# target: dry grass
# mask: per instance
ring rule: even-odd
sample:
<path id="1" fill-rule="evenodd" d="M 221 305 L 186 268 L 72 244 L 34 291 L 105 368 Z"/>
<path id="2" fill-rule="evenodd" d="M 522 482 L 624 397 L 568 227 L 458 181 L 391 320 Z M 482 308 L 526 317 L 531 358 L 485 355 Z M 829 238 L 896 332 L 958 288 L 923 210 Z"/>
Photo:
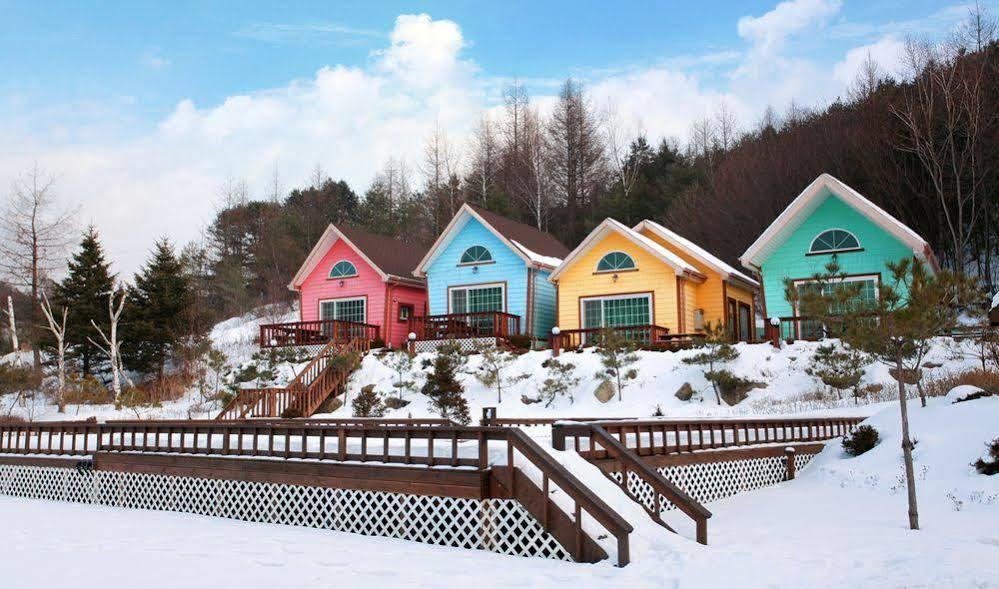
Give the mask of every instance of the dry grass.
<path id="1" fill-rule="evenodd" d="M 983 370 L 978 368 L 960 372 L 948 372 L 924 376 L 922 383 L 923 390 L 927 397 L 944 396 L 956 386 L 965 385 L 971 385 L 994 394 L 999 394 L 999 372 L 992 370 Z"/>

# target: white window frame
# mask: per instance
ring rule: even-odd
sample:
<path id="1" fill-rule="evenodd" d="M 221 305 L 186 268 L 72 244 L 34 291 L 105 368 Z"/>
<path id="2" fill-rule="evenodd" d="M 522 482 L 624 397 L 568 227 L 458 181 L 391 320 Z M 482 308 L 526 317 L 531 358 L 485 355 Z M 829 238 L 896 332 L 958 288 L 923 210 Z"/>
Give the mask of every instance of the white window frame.
<path id="1" fill-rule="evenodd" d="M 357 265 L 353 262 L 349 260 L 345 259 L 340 259 L 333 264 L 330 268 L 327 278 L 331 280 L 335 280 L 354 277 L 358 276 Z M 346 275 L 334 277 L 332 276 L 332 272 L 341 262 L 345 262 L 349 263 L 354 270 L 353 274 Z"/>
<path id="2" fill-rule="evenodd" d="M 879 302 L 880 292 L 881 278 L 880 274 L 863 274 L 852 276 L 831 278 L 826 282 L 831 283 L 866 282 L 872 279 L 876 284 L 875 292 L 875 300 Z M 800 284 L 816 283 L 816 280 L 809 278 L 807 279 L 797 279 L 792 281 L 796 290 Z M 797 303 L 795 303 L 794 310 L 794 316 L 800 316 Z"/>
<path id="3" fill-rule="evenodd" d="M 615 250 L 606 253 L 599 259 L 595 268 L 593 273 L 604 274 L 635 271 L 638 270 L 638 266 L 633 255 L 621 250 Z M 615 253 L 622 254 L 628 257 L 632 262 L 633 266 L 629 268 L 625 268 L 605 270 L 600 270 L 599 267 L 601 262 L 610 255 Z"/>
<path id="4" fill-rule="evenodd" d="M 449 286 L 447 290 L 447 302 L 448 314 L 454 313 L 452 306 L 452 292 L 455 290 L 469 290 L 493 288 L 497 287 L 501 288 L 502 306 L 501 312 L 507 312 L 507 300 L 506 283 L 502 282 L 497 282 L 493 283 L 486 283 L 467 285 L 463 285 Z M 467 293 L 466 295 L 466 308 L 467 306 Z"/>
<path id="5" fill-rule="evenodd" d="M 579 307 L 579 324 L 581 329 L 601 329 L 605 327 L 605 315 L 604 306 L 601 304 L 601 315 L 600 326 L 596 328 L 585 327 L 585 303 L 599 300 L 601 301 L 627 299 L 646 298 L 648 304 L 650 324 L 655 325 L 655 321 L 653 299 L 653 293 L 632 293 L 634 294 L 610 295 L 602 295 L 583 297 L 580 298 Z"/>
<path id="6" fill-rule="evenodd" d="M 322 307 L 324 303 L 330 303 L 334 304 L 334 316 L 335 314 L 335 304 L 338 302 L 362 301 L 363 305 L 364 316 L 360 323 L 367 324 L 367 297 L 361 296 L 359 297 L 349 297 L 335 298 L 321 299 L 318 301 L 319 307 L 319 320 L 322 321 L 323 319 Z M 334 317 L 334 320 L 341 320 L 335 317 Z"/>
<path id="7" fill-rule="evenodd" d="M 495 258 L 492 253 L 492 250 L 484 245 L 480 244 L 473 244 L 463 249 L 459 259 L 457 266 L 475 266 L 491 264 L 495 264 L 496 262 Z M 467 262 L 462 262 L 461 260 L 468 251 L 475 247 L 480 247 L 486 251 L 490 255 L 490 260 Z"/>
<path id="8" fill-rule="evenodd" d="M 821 230 L 818 234 L 814 236 L 810 243 L 806 254 L 814 255 L 829 254 L 843 252 L 849 252 L 863 250 L 862 244 L 856 234 L 848 230 L 838 227 L 831 227 Z M 839 249 L 821 250 L 813 251 L 812 247 L 817 239 L 824 234 L 832 231 L 841 231 L 852 236 L 857 243 L 857 247 L 843 248 Z"/>

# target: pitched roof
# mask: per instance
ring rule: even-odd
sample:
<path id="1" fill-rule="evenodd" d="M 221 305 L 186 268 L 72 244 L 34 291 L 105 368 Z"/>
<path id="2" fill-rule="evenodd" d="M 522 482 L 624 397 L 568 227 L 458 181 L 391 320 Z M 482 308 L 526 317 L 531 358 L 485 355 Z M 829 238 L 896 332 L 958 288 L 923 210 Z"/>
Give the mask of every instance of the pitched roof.
<path id="1" fill-rule="evenodd" d="M 529 225 L 508 218 L 473 204 L 466 205 L 473 210 L 484 220 L 502 235 L 514 242 L 520 247 L 544 257 L 563 259 L 569 252 L 568 248 L 552 235 Z"/>
<path id="2" fill-rule="evenodd" d="M 911 249 L 916 257 L 925 259 L 935 266 L 936 262 L 928 243 L 914 231 L 850 187 L 830 174 L 823 173 L 805 188 L 742 255 L 739 259 L 743 266 L 752 269 L 758 269 L 763 260 L 785 241 L 787 237 L 797 229 L 807 216 L 817 208 L 829 194 L 835 195 L 883 229 L 894 236 Z"/>
<path id="3" fill-rule="evenodd" d="M 550 278 L 554 280 L 580 256 L 584 254 L 597 244 L 604 236 L 611 232 L 616 232 L 650 253 L 672 268 L 678 274 L 683 273 L 698 276 L 703 276 L 695 267 L 684 260 L 678 255 L 647 237 L 611 218 L 607 218 L 600 224 L 569 254 L 552 274 Z"/>
<path id="4" fill-rule="evenodd" d="M 526 224 L 508 218 L 478 206 L 465 202 L 441 234 L 416 266 L 413 274 L 419 276 L 425 275 L 426 269 L 433 261 L 437 255 L 469 218 L 477 219 L 488 230 L 494 234 L 529 265 L 543 268 L 554 269 L 568 253 L 568 249 L 553 236 Z"/>
<path id="5" fill-rule="evenodd" d="M 379 273 L 383 280 L 391 278 L 414 282 L 412 272 L 426 251 L 426 247 L 402 241 L 391 237 L 375 234 L 355 228 L 330 224 L 307 257 L 289 285 L 289 289 L 296 290 L 313 271 L 329 250 L 338 240 L 342 239 Z"/>
<path id="6" fill-rule="evenodd" d="M 729 265 L 703 248 L 673 231 L 651 220 L 644 220 L 634 227 L 635 231 L 641 233 L 642 229 L 647 229 L 664 240 L 687 252 L 693 257 L 722 274 L 724 278 L 734 277 L 750 284 L 758 286 L 758 282 L 753 278 Z"/>

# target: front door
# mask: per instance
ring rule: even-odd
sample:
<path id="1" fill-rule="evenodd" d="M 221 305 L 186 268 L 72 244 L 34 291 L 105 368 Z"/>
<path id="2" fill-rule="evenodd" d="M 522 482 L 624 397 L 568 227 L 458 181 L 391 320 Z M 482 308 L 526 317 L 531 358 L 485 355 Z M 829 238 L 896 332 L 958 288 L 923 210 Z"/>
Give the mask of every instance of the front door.
<path id="1" fill-rule="evenodd" d="M 494 324 L 494 312 L 505 312 L 505 288 L 503 284 L 486 284 L 451 288 L 449 296 L 449 314 L 469 315 L 457 319 L 468 325 L 475 335 L 492 335 Z"/>

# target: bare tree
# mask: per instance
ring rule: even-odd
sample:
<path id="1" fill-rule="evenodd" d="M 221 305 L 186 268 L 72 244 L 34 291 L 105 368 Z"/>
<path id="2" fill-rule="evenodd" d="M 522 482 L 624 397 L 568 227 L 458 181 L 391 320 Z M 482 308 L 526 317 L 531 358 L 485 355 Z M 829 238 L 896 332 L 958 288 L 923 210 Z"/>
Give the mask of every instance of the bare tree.
<path id="1" fill-rule="evenodd" d="M 121 342 L 118 336 L 118 326 L 124 308 L 126 297 L 126 290 L 121 288 L 111 290 L 108 299 L 108 306 L 110 322 L 107 335 L 94 321 L 90 322 L 99 335 L 103 343 L 99 343 L 92 338 L 88 338 L 92 344 L 108 357 L 112 373 L 112 387 L 115 404 L 119 402 L 122 389 L 122 380 L 130 389 L 134 386 L 123 368 L 120 350 Z"/>
<path id="2" fill-rule="evenodd" d="M 14 353 L 14 366 L 19 367 L 22 365 L 20 353 L 20 349 L 18 337 L 12 297 L 8 295 L 7 300 L 7 306 L 5 313 L 8 319 L 8 325 L 12 346 Z"/>
<path id="3" fill-rule="evenodd" d="M 472 132 L 469 148 L 470 153 L 469 188 L 478 201 L 483 203 L 488 201 L 489 197 L 494 191 L 499 179 L 501 150 L 496 125 L 485 113 L 480 118 Z"/>
<path id="4" fill-rule="evenodd" d="M 718 105 L 714 114 L 714 128 L 716 132 L 716 140 L 719 147 L 723 150 L 728 150 L 735 144 L 739 132 L 737 119 L 728 102 L 723 100 Z"/>
<path id="5" fill-rule="evenodd" d="M 968 17 L 956 30 L 952 42 L 955 46 L 975 51 L 980 51 L 996 39 L 997 32 L 999 32 L 999 24 L 988 12 L 979 0 L 976 0 L 975 4 L 969 7 Z"/>
<path id="6" fill-rule="evenodd" d="M 623 194 L 628 197 L 640 174 L 641 167 L 638 162 L 630 158 L 630 145 L 638 137 L 642 135 L 641 131 L 626 125 L 615 105 L 612 103 L 607 106 L 604 124 L 605 142 L 608 152 L 608 158 L 612 168 L 614 179 L 621 187 Z"/>
<path id="7" fill-rule="evenodd" d="M 985 73 L 984 60 L 962 60 L 960 53 L 946 53 L 929 43 L 910 40 L 906 45 L 906 60 L 914 79 L 901 104 L 891 106 L 892 113 L 901 121 L 904 131 L 895 141 L 895 149 L 914 155 L 928 177 L 942 214 L 950 238 L 954 268 L 964 270 L 968 250 L 981 210 L 982 188 L 989 171 L 984 164 L 985 158 L 982 152 L 983 135 L 989 115 L 983 85 Z"/>
<path id="8" fill-rule="evenodd" d="M 603 185 L 606 174 L 606 162 L 598 115 L 591 106 L 581 84 L 570 78 L 563 85 L 548 124 L 549 171 L 556 194 L 565 208 L 565 226 L 560 228 L 559 234 L 565 241 L 575 241 L 584 231 L 584 211 L 590 205 L 597 192 Z"/>
<path id="9" fill-rule="evenodd" d="M 54 190 L 54 178 L 43 171 L 37 165 L 13 182 L 11 197 L 0 220 L 0 271 L 30 291 L 31 301 L 28 326 L 29 340 L 32 344 L 34 369 L 39 370 L 41 363 L 36 330 L 40 322 L 38 317 L 42 283 L 62 260 L 72 237 L 72 220 L 74 211 L 57 211 Z"/>
<path id="10" fill-rule="evenodd" d="M 700 157 L 709 161 L 717 142 L 714 124 L 710 117 L 706 116 L 696 120 L 691 125 L 689 135 L 689 151 L 696 157 Z"/>
<path id="11" fill-rule="evenodd" d="M 850 100 L 856 102 L 865 100 L 872 96 L 876 90 L 884 73 L 879 63 L 873 58 L 872 54 L 868 51 L 859 71 L 847 92 Z"/>
<path id="12" fill-rule="evenodd" d="M 425 177 L 426 192 L 436 209 L 441 215 L 437 220 L 440 226 L 442 219 L 450 219 L 457 210 L 459 189 L 457 178 L 457 174 L 460 158 L 458 151 L 438 124 L 431 135 L 424 144 L 424 160 L 420 170 Z"/>
<path id="13" fill-rule="evenodd" d="M 59 413 L 65 412 L 65 388 L 66 372 L 65 368 L 66 334 L 66 326 L 68 314 L 68 309 L 63 307 L 61 317 L 61 321 L 57 321 L 47 296 L 43 291 L 42 296 L 43 300 L 41 307 L 47 322 L 47 328 L 55 339 L 57 356 L 57 380 L 56 403 Z"/>

